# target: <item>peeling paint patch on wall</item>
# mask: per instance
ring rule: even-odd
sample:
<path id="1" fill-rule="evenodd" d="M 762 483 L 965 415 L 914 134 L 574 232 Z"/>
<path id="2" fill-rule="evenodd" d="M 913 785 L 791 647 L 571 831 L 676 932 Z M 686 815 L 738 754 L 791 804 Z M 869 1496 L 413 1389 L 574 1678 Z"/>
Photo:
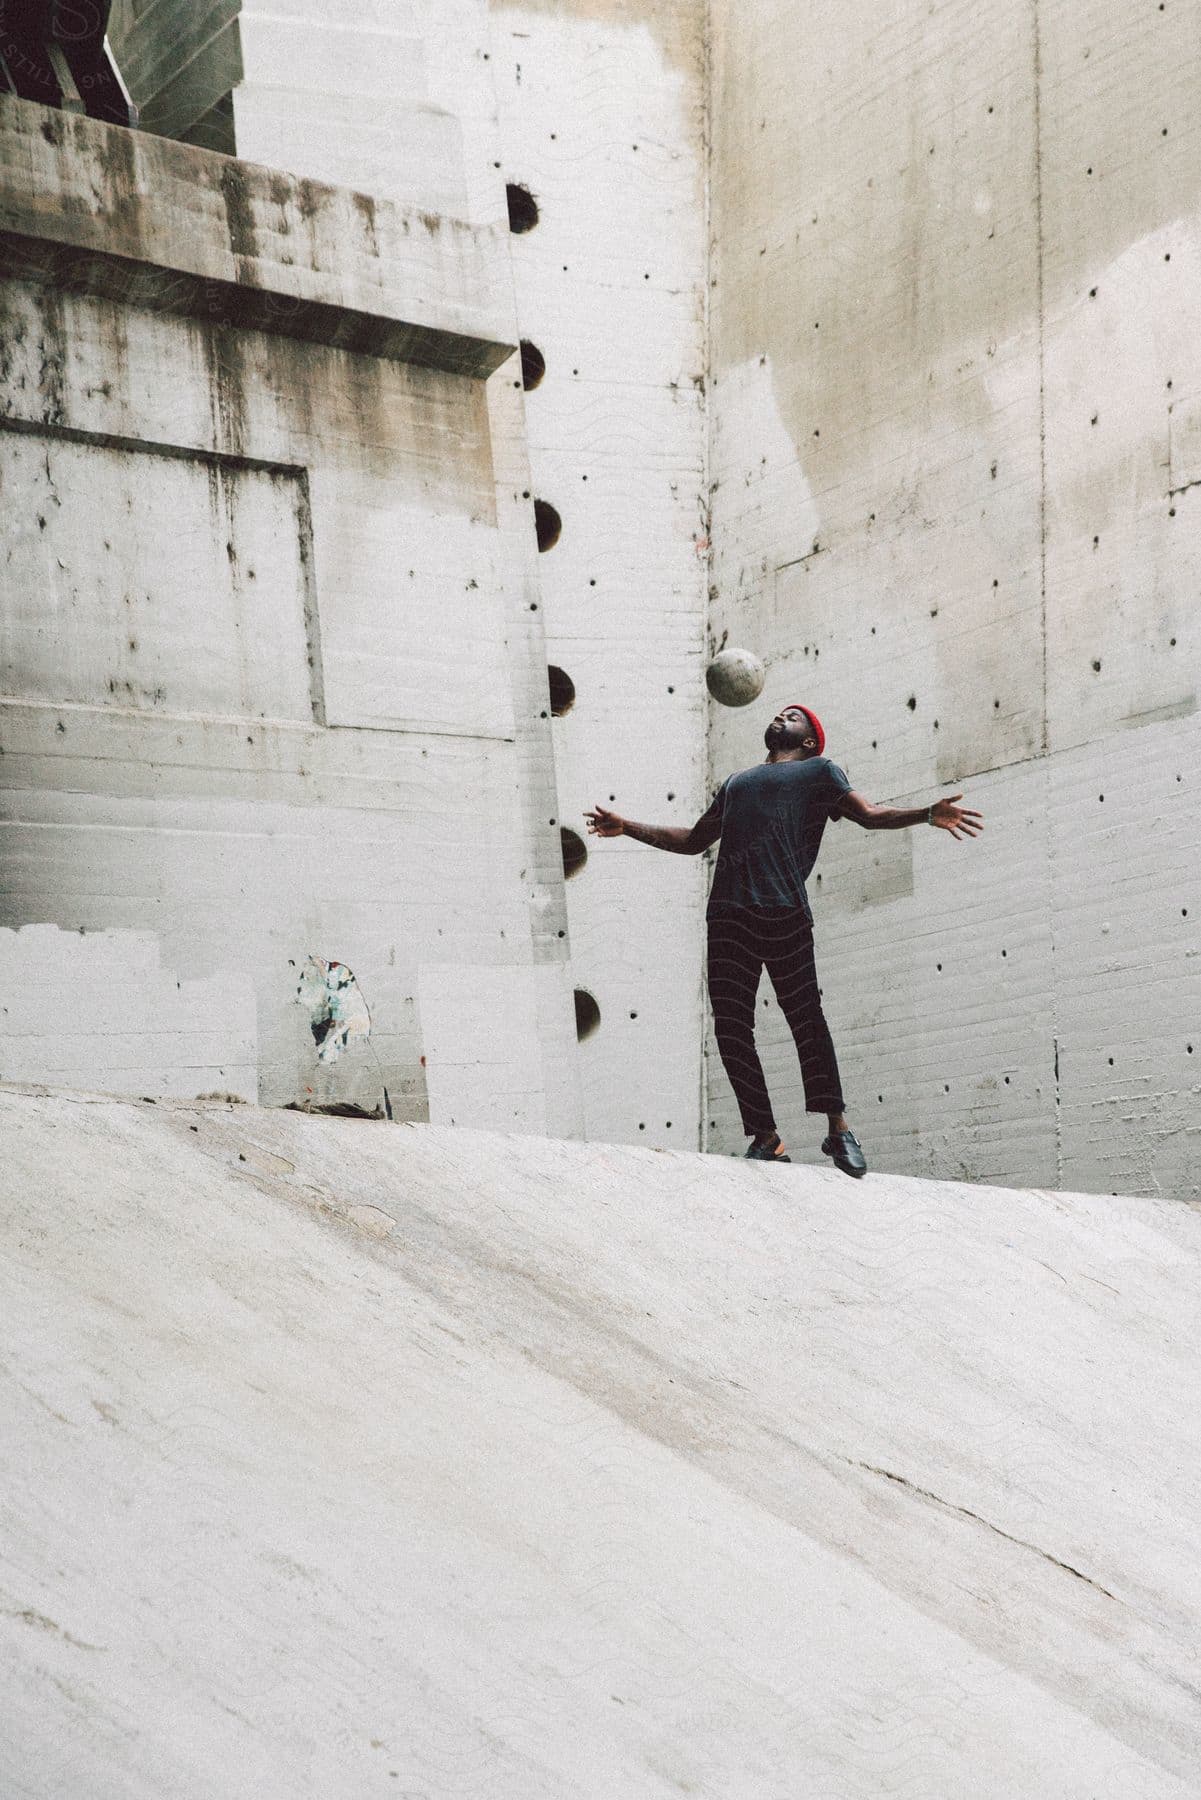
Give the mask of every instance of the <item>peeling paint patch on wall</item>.
<path id="1" fill-rule="evenodd" d="M 305 963 L 297 989 L 297 1000 L 308 1013 L 318 1061 L 327 1065 L 336 1061 L 354 1040 L 365 1040 L 370 1037 L 371 1023 L 369 1009 L 352 971 L 340 962 L 310 956 Z"/>

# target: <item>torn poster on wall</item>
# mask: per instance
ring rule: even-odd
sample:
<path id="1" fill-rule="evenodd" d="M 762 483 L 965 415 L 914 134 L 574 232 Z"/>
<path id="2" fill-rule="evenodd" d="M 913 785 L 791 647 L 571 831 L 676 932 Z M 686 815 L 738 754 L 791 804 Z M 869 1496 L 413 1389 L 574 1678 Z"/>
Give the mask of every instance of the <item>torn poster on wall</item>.
<path id="1" fill-rule="evenodd" d="M 353 973 L 346 965 L 334 960 L 328 961 L 310 955 L 304 966 L 297 989 L 297 1000 L 307 1010 L 319 1062 L 326 1064 L 333 1063 L 347 1048 L 352 1039 L 368 1039 L 372 1030 L 369 1010 Z"/>

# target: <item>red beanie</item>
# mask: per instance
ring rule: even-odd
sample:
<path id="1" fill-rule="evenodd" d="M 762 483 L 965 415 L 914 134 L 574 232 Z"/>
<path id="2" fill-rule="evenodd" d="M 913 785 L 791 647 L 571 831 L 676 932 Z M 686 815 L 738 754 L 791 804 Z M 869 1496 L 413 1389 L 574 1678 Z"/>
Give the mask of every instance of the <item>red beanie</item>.
<path id="1" fill-rule="evenodd" d="M 794 707 L 804 713 L 808 718 L 816 736 L 818 754 L 823 754 L 825 745 L 825 734 L 821 722 L 815 713 L 809 708 L 800 703 L 789 703 Z"/>

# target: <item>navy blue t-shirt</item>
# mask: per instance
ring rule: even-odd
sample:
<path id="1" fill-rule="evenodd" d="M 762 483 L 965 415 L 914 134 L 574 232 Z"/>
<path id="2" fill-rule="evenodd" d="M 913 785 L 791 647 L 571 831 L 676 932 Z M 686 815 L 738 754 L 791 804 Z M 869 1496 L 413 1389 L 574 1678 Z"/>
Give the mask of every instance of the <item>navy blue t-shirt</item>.
<path id="1" fill-rule="evenodd" d="M 721 784 L 703 820 L 721 823 L 720 849 L 708 903 L 709 916 L 728 906 L 800 909 L 812 921 L 805 883 L 815 863 L 827 820 L 837 817 L 842 799 L 852 789 L 844 771 L 825 757 L 814 757 L 800 761 L 766 762 L 730 776 Z"/>

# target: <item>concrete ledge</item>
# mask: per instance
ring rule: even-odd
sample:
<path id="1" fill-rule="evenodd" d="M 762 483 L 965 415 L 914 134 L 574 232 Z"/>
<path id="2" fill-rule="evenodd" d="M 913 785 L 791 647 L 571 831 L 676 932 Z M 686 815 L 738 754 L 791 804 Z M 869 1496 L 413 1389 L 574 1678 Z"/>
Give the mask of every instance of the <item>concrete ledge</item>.
<path id="1" fill-rule="evenodd" d="M 0 274 L 237 327 L 272 332 L 483 379 L 513 353 L 509 321 L 492 285 L 497 247 L 492 232 L 436 214 L 407 212 L 384 201 L 0 95 Z"/>

